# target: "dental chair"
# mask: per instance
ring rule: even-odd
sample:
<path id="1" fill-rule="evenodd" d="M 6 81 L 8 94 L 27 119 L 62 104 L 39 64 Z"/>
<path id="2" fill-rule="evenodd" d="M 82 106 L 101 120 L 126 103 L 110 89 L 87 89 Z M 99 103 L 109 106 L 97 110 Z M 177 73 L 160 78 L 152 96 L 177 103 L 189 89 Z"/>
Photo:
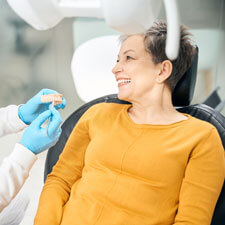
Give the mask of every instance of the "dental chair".
<path id="1" fill-rule="evenodd" d="M 196 79 L 198 58 L 198 48 L 192 64 L 192 65 L 186 72 L 182 79 L 180 80 L 175 89 L 172 97 L 174 106 L 176 106 L 178 110 L 183 113 L 187 113 L 193 116 L 202 120 L 207 121 L 214 125 L 217 129 L 220 135 L 224 147 L 225 149 L 225 118 L 217 111 L 207 105 L 201 104 L 190 105 L 193 96 Z M 47 154 L 46 162 L 45 163 L 44 180 L 46 180 L 48 174 L 52 171 L 52 167 L 56 164 L 57 160 L 63 149 L 71 132 L 79 119 L 86 110 L 92 106 L 101 102 L 110 103 L 127 104 L 127 102 L 118 99 L 116 94 L 112 94 L 101 97 L 91 101 L 83 105 L 70 115 L 68 119 L 63 123 L 62 128 L 62 133 L 56 145 L 50 148 Z M 217 203 L 212 220 L 211 225 L 225 225 L 225 185 L 224 185 Z"/>
<path id="2" fill-rule="evenodd" d="M 225 100 L 221 100 L 221 97 L 220 97 L 218 92 L 220 88 L 218 85 L 202 103 L 211 107 L 220 112 L 222 111 L 225 106 Z"/>

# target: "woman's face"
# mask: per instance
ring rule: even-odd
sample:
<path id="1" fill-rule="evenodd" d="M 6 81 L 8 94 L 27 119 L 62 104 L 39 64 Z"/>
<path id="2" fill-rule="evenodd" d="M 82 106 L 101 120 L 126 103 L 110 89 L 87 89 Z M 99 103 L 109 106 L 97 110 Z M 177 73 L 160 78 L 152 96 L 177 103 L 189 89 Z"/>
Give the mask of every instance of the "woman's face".
<path id="1" fill-rule="evenodd" d="M 143 38 L 143 36 L 139 35 L 134 35 L 129 37 L 123 43 L 120 50 L 118 57 L 117 63 L 112 71 L 114 73 L 116 80 L 118 84 L 118 90 L 119 88 L 118 97 L 121 99 L 129 101 L 137 101 L 143 99 L 151 94 L 156 84 L 156 80 L 157 76 L 156 76 L 160 71 L 160 66 L 157 64 L 156 66 L 152 61 L 152 57 L 145 49 Z"/>

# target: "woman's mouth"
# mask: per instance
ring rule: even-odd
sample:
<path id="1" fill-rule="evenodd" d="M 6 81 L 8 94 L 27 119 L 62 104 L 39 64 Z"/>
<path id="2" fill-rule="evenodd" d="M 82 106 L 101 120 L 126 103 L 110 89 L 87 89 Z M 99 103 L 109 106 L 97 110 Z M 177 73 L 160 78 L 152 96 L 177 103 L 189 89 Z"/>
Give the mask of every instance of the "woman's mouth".
<path id="1" fill-rule="evenodd" d="M 131 79 L 119 79 L 117 80 L 118 84 L 118 88 L 119 87 L 129 84 L 131 81 Z"/>

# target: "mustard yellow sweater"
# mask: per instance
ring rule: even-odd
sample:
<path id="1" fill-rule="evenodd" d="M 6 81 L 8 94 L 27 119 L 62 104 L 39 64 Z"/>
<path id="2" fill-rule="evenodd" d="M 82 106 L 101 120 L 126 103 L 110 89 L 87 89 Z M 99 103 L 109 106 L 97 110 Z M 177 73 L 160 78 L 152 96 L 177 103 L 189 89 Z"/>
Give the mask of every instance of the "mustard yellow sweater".
<path id="1" fill-rule="evenodd" d="M 214 127 L 210 124 L 190 116 L 186 120 L 167 125 L 135 124 L 130 118 L 127 111 L 130 106 L 112 103 L 100 103 L 90 108 L 79 121 L 70 136 L 62 154 L 53 171 L 48 177 L 42 192 L 38 209 L 34 224 L 39 225 L 157 225 L 209 225 L 225 176 L 225 169 L 224 152 L 219 135 Z"/>

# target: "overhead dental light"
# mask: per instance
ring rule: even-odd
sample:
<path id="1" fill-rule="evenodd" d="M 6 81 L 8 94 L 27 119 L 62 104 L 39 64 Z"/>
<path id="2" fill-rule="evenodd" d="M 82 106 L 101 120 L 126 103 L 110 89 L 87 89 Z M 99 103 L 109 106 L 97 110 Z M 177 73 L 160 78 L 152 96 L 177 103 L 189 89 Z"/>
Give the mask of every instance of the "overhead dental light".
<path id="1" fill-rule="evenodd" d="M 162 0 L 7 0 L 12 9 L 23 19 L 37 30 L 46 30 L 53 27 L 60 22 L 63 18 L 70 17 L 85 17 L 104 18 L 108 26 L 120 32 L 127 34 L 134 34 L 143 32 L 151 26 L 157 17 L 160 9 Z M 178 13 L 176 0 L 163 0 L 166 12 L 168 28 L 167 29 L 166 54 L 169 59 L 173 60 L 177 57 L 179 50 L 179 41 L 180 35 Z"/>

